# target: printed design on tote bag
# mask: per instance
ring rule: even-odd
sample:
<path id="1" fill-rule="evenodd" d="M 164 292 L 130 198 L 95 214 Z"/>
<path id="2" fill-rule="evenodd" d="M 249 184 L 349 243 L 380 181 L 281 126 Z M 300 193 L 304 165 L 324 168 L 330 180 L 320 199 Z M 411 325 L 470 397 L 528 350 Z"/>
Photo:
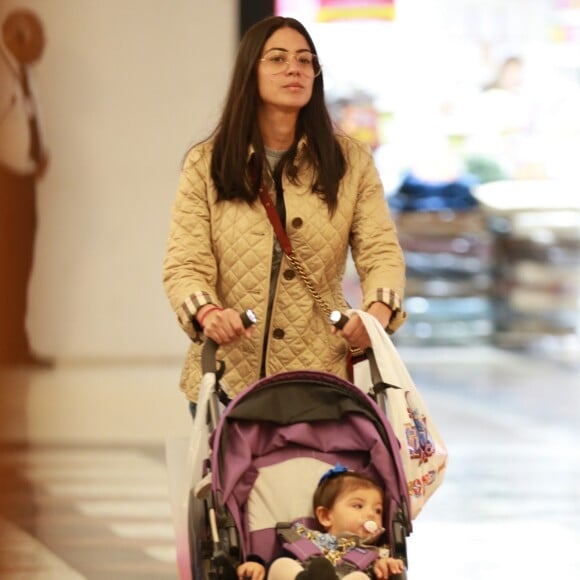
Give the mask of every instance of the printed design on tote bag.
<path id="1" fill-rule="evenodd" d="M 408 390 L 405 394 L 407 402 L 407 412 L 413 424 L 407 424 L 405 430 L 406 434 L 406 438 L 410 456 L 413 459 L 419 459 L 419 464 L 426 463 L 431 456 L 435 453 L 435 448 L 427 427 L 426 417 L 416 408 L 412 408 L 409 398 L 409 394 Z"/>

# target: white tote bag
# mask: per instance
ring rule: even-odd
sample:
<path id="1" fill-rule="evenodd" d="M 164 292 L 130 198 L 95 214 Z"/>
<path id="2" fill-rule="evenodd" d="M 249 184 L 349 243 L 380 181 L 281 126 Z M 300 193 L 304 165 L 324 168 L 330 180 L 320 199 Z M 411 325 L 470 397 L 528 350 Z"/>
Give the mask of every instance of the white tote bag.
<path id="1" fill-rule="evenodd" d="M 201 550 L 202 529 L 205 524 L 203 502 L 192 496 L 192 492 L 202 478 L 202 466 L 210 451 L 209 442 L 210 432 L 206 421 L 209 399 L 215 385 L 215 373 L 206 373 L 202 378 L 196 413 L 190 437 L 173 438 L 166 441 L 166 457 L 172 513 L 176 539 L 177 562 L 180 580 L 197 580 L 205 577 L 202 569 Z"/>
<path id="2" fill-rule="evenodd" d="M 399 441 L 402 460 L 408 486 L 412 512 L 411 517 L 415 519 L 427 501 L 442 483 L 447 465 L 448 453 L 444 442 L 428 410 L 400 356 L 388 335 L 374 316 L 359 310 L 349 310 L 348 315 L 358 314 L 364 323 L 372 344 L 372 348 L 380 376 L 383 382 L 398 388 L 388 388 L 386 392 L 387 400 L 387 416 Z M 354 383 L 367 394 L 373 386 L 369 364 L 368 360 L 354 364 Z"/>

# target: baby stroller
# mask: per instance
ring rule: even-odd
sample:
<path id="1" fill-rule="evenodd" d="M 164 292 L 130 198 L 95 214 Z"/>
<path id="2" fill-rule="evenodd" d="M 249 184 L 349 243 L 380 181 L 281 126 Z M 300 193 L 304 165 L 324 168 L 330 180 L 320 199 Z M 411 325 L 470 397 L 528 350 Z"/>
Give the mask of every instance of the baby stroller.
<path id="1" fill-rule="evenodd" d="M 216 368 L 216 344 L 207 340 L 202 354 L 203 381 L 194 428 L 198 427 L 197 442 L 209 453 L 195 449 L 192 460 L 197 471 L 189 497 L 188 539 L 189 559 L 178 553 L 182 578 L 227 580 L 236 578 L 235 568 L 249 554 L 255 554 L 269 562 L 282 552 L 275 526 L 280 522 L 298 521 L 315 528 L 311 504 L 312 493 L 322 474 L 338 463 L 369 475 L 385 488 L 386 499 L 383 517 L 384 538 L 392 556 L 402 558 L 407 565 L 406 538 L 412 531 L 408 492 L 399 452 L 399 444 L 380 405 L 385 385 L 376 383 L 373 396 L 367 395 L 351 383 L 328 373 L 309 371 L 289 371 L 265 378 L 250 386 L 231 401 L 227 400 L 219 381 L 220 373 Z M 184 560 L 189 560 L 190 570 L 185 570 Z M 204 437 L 209 437 L 210 445 L 205 447 Z M 392 577 L 404 580 L 407 574 Z M 203 423 L 206 428 L 205 434 L 199 427 Z"/>

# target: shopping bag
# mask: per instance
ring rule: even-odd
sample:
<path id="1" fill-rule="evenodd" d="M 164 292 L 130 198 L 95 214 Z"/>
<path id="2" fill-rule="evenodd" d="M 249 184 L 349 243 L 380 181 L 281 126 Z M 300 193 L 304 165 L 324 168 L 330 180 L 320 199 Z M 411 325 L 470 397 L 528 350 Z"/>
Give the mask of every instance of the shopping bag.
<path id="1" fill-rule="evenodd" d="M 386 390 L 386 409 L 387 417 L 400 443 L 400 451 L 408 486 L 411 506 L 411 516 L 414 520 L 426 503 L 443 481 L 448 459 L 448 451 L 435 423 L 396 348 L 388 335 L 374 316 L 359 310 L 348 310 L 349 315 L 357 314 L 361 317 L 371 340 L 373 354 L 381 381 L 393 387 Z M 354 365 L 353 372 L 354 384 L 368 393 L 373 386 L 369 361 L 365 360 Z"/>
<path id="2" fill-rule="evenodd" d="M 171 438 L 166 441 L 166 461 L 168 472 L 169 490 L 176 541 L 177 564 L 180 580 L 190 580 L 204 577 L 201 545 L 204 532 L 204 506 L 202 501 L 194 496 L 193 491 L 202 478 L 202 464 L 209 455 L 209 444 L 210 432 L 206 421 L 209 398 L 215 383 L 215 375 L 207 372 L 202 378 L 196 414 L 190 436 L 181 438 Z"/>

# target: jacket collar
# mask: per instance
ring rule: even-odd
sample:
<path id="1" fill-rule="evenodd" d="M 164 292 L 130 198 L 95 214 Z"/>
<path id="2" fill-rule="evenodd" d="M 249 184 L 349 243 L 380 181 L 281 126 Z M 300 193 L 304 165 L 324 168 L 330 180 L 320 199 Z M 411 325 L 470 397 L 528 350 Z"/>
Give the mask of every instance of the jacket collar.
<path id="1" fill-rule="evenodd" d="M 304 135 L 298 142 L 297 150 L 297 154 L 295 160 L 299 164 L 304 156 L 305 150 L 307 146 L 307 139 Z M 246 160 L 249 165 L 255 153 L 255 149 L 253 145 L 250 145 L 247 156 Z"/>

